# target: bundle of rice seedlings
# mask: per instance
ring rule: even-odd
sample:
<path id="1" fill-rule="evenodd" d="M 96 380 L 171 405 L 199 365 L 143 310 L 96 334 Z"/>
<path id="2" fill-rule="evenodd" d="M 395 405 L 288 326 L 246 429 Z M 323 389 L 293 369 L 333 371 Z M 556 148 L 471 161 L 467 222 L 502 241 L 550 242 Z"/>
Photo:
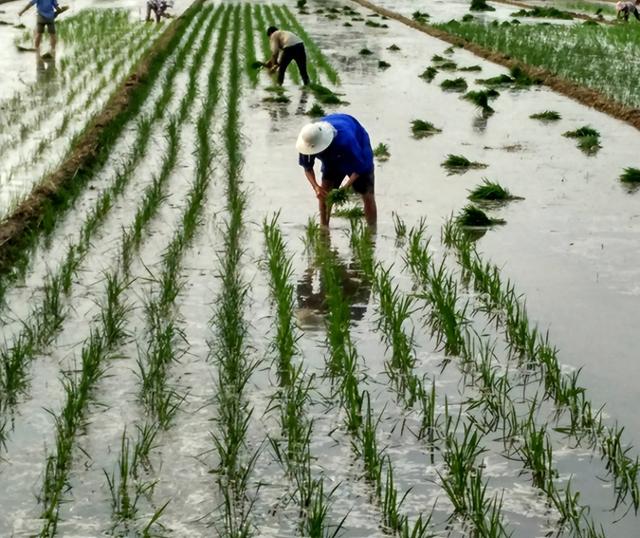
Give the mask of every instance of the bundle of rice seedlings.
<path id="1" fill-rule="evenodd" d="M 436 68 L 432 67 L 428 67 L 418 76 L 421 78 L 427 81 L 427 82 L 431 82 L 434 78 L 437 73 L 438 72 Z"/>
<path id="2" fill-rule="evenodd" d="M 623 182 L 626 183 L 636 184 L 640 184 L 640 169 L 635 168 L 631 167 L 624 168 L 624 170 L 619 179 Z"/>
<path id="3" fill-rule="evenodd" d="M 454 79 L 447 79 L 441 82 L 440 86 L 443 90 L 447 91 L 460 92 L 466 91 L 468 86 L 464 78 L 458 78 Z"/>
<path id="4" fill-rule="evenodd" d="M 495 110 L 489 106 L 489 99 L 497 97 L 499 94 L 494 90 L 485 90 L 483 91 L 471 91 L 466 93 L 463 98 L 471 102 L 477 106 L 477 107 L 482 109 L 483 113 L 488 114 L 492 114 Z"/>
<path id="5" fill-rule="evenodd" d="M 445 58 L 437 54 L 436 54 L 432 56 L 431 61 L 435 63 L 448 61 L 447 58 Z"/>
<path id="6" fill-rule="evenodd" d="M 324 109 L 317 103 L 316 102 L 306 114 L 312 117 L 322 117 L 326 115 L 326 113 Z"/>
<path id="7" fill-rule="evenodd" d="M 413 20 L 419 23 L 423 24 L 427 22 L 430 16 L 427 12 L 422 12 L 418 10 L 414 12 L 413 12 L 412 16 Z"/>
<path id="8" fill-rule="evenodd" d="M 498 224 L 505 224 L 504 220 L 489 217 L 486 213 L 477 207 L 471 204 L 465 206 L 456 217 L 456 221 L 459 225 L 466 226 L 483 227 L 492 226 Z"/>
<path id="9" fill-rule="evenodd" d="M 370 49 L 366 48 L 362 48 L 359 52 L 359 54 L 364 56 L 368 55 L 372 55 L 373 53 Z"/>
<path id="10" fill-rule="evenodd" d="M 474 20 L 476 18 L 472 15 L 470 14 L 466 14 L 461 18 L 462 22 L 469 22 Z"/>
<path id="11" fill-rule="evenodd" d="M 388 47 L 387 46 L 387 50 L 396 52 L 402 50 L 397 45 L 393 44 Z"/>
<path id="12" fill-rule="evenodd" d="M 545 111 L 528 116 L 532 119 L 543 121 L 557 121 L 561 119 L 561 115 L 558 112 L 549 110 L 545 110 Z"/>
<path id="13" fill-rule="evenodd" d="M 362 207 L 358 206 L 352 206 L 352 207 L 336 209 L 333 213 L 334 216 L 340 218 L 356 219 L 364 217 L 364 211 Z"/>
<path id="14" fill-rule="evenodd" d="M 378 68 L 382 69 L 386 69 L 390 67 L 392 65 L 387 62 L 383 60 L 379 60 L 378 63 Z"/>
<path id="15" fill-rule="evenodd" d="M 255 60 L 257 61 L 253 61 L 250 65 L 252 69 L 258 69 L 264 67 L 265 64 L 263 62 L 259 61 Z"/>
<path id="16" fill-rule="evenodd" d="M 459 67 L 458 69 L 459 71 L 468 72 L 472 72 L 481 71 L 482 67 L 478 65 L 470 65 L 472 66 Z"/>
<path id="17" fill-rule="evenodd" d="M 411 123 L 411 127 L 412 133 L 414 138 L 419 139 L 423 138 L 442 132 L 442 130 L 437 128 L 431 123 L 427 121 L 421 120 L 413 120 Z"/>
<path id="18" fill-rule="evenodd" d="M 514 83 L 514 79 L 508 75 L 502 74 L 497 76 L 484 79 L 476 79 L 476 82 L 483 85 L 491 87 L 497 86 L 508 85 Z"/>
<path id="19" fill-rule="evenodd" d="M 390 155 L 389 149 L 388 145 L 383 143 L 379 143 L 373 151 L 374 157 L 381 161 L 385 161 L 389 159 Z"/>
<path id="20" fill-rule="evenodd" d="M 540 7 L 536 6 L 529 10 L 522 9 L 511 14 L 512 17 L 526 17 L 547 18 L 551 18 L 569 20 L 574 19 L 570 12 L 559 10 L 555 7 L 547 6 Z"/>
<path id="21" fill-rule="evenodd" d="M 319 84 L 312 83 L 305 87 L 311 91 L 319 102 L 323 104 L 339 104 L 343 103 L 339 96 L 329 89 Z"/>
<path id="22" fill-rule="evenodd" d="M 471 3 L 469 9 L 471 11 L 495 11 L 495 8 L 487 4 L 486 0 L 471 0 Z"/>
<path id="23" fill-rule="evenodd" d="M 485 164 L 468 160 L 466 157 L 459 155 L 449 154 L 446 160 L 440 165 L 443 167 L 448 169 L 450 173 L 463 173 L 469 169 L 473 169 L 485 168 L 488 166 Z"/>
<path id="24" fill-rule="evenodd" d="M 448 60 L 438 64 L 438 68 L 443 70 L 452 71 L 456 70 L 458 67 L 456 63 L 452 61 Z"/>
<path id="25" fill-rule="evenodd" d="M 483 183 L 471 190 L 468 199 L 476 202 L 487 201 L 502 201 L 522 199 L 511 194 L 509 190 L 503 187 L 496 182 L 490 182 L 487 178 L 483 178 Z"/>
<path id="26" fill-rule="evenodd" d="M 599 132 L 593 128 L 589 126 L 584 126 L 572 131 L 567 131 L 562 135 L 569 138 L 580 138 L 592 136 L 599 137 Z"/>
<path id="27" fill-rule="evenodd" d="M 337 188 L 339 189 L 334 189 L 329 192 L 326 198 L 326 202 L 329 207 L 340 206 L 347 202 L 349 198 L 349 190 L 346 188 Z"/>

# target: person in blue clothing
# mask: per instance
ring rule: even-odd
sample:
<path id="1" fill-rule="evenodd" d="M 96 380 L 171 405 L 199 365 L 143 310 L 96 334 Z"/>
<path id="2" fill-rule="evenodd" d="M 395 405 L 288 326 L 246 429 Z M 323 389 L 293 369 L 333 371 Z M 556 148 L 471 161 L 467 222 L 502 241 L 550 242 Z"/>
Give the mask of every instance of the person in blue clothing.
<path id="1" fill-rule="evenodd" d="M 18 13 L 20 17 L 35 4 L 37 7 L 37 17 L 35 43 L 36 52 L 40 57 L 40 46 L 45 27 L 49 33 L 50 41 L 51 55 L 55 55 L 56 40 L 55 17 L 60 13 L 66 9 L 58 6 L 57 0 L 30 0 L 28 4 Z"/>
<path id="2" fill-rule="evenodd" d="M 320 219 L 321 225 L 328 226 L 330 214 L 326 202 L 326 195 L 333 189 L 352 186 L 353 190 L 362 196 L 367 223 L 372 226 L 377 222 L 377 211 L 374 190 L 374 163 L 373 152 L 367 130 L 353 117 L 346 114 L 330 114 L 319 121 L 308 124 L 301 129 L 296 144 L 299 155 L 299 163 L 304 169 L 305 176 L 314 190 L 319 203 Z M 320 159 L 322 175 L 321 184 L 317 181 L 314 169 L 315 159 Z"/>

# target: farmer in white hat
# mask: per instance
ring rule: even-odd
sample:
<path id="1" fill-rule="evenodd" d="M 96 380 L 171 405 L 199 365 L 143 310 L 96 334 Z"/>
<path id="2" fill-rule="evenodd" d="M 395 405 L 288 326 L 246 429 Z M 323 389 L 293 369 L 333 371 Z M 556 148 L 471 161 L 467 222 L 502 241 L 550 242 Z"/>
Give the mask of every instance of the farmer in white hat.
<path id="1" fill-rule="evenodd" d="M 328 226 L 330 217 L 326 202 L 327 192 L 340 187 L 353 187 L 354 191 L 360 194 L 363 200 L 365 217 L 369 225 L 375 225 L 377 218 L 377 211 L 374 192 L 374 165 L 373 152 L 368 133 L 354 117 L 346 114 L 331 114 L 314 123 L 308 124 L 301 129 L 296 145 L 299 154 L 299 164 L 305 169 L 305 175 L 317 196 L 319 203 L 321 225 Z M 322 181 L 318 183 L 314 170 L 315 158 L 322 162 Z"/>

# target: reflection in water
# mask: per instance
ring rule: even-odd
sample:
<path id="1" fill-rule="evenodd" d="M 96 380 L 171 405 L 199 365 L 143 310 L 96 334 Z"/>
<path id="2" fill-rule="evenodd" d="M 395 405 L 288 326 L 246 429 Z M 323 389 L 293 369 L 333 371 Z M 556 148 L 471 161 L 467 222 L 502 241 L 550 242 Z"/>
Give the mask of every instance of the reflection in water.
<path id="1" fill-rule="evenodd" d="M 303 89 L 300 93 L 300 100 L 297 108 L 295 114 L 298 115 L 302 115 L 306 114 L 307 103 L 309 98 L 309 92 Z"/>
<path id="2" fill-rule="evenodd" d="M 38 82 L 42 82 L 47 83 L 52 81 L 55 77 L 56 72 L 55 57 L 50 55 L 48 56 L 41 56 L 36 53 L 36 78 Z"/>
<path id="3" fill-rule="evenodd" d="M 474 116 L 472 126 L 474 131 L 481 133 L 485 131 L 487 126 L 488 119 L 490 114 L 481 113 Z"/>
<path id="4" fill-rule="evenodd" d="M 326 294 L 326 286 L 320 270 L 320 265 L 314 256 L 309 256 L 310 265 L 298 281 L 296 289 L 297 299 L 297 315 L 300 326 L 304 329 L 323 329 L 325 325 L 325 317 L 327 313 Z M 371 290 L 371 285 L 364 276 L 357 263 L 353 260 L 347 261 L 339 255 L 337 249 L 332 249 L 327 245 L 334 256 L 334 260 L 344 296 L 349 306 L 351 320 L 356 321 L 361 320 L 366 312 Z M 329 241 L 328 237 L 320 240 Z"/>

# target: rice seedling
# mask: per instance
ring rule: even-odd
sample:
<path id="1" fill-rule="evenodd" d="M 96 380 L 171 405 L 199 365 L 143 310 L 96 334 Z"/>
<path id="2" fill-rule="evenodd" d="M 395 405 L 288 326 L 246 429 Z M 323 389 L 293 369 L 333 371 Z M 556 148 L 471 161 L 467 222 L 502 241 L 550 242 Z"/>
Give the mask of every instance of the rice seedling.
<path id="1" fill-rule="evenodd" d="M 350 189 L 342 188 L 334 189 L 329 192 L 326 198 L 326 202 L 329 207 L 338 206 L 344 205 L 349 199 Z"/>
<path id="2" fill-rule="evenodd" d="M 387 46 L 387 50 L 394 52 L 400 51 L 401 50 L 400 47 L 395 44 L 393 44 L 388 47 Z"/>
<path id="3" fill-rule="evenodd" d="M 482 110 L 483 114 L 488 115 L 493 114 L 494 110 L 489 104 L 489 99 L 497 97 L 499 94 L 494 90 L 485 90 L 481 91 L 471 91 L 466 93 L 463 98 L 471 102 L 475 105 Z"/>
<path id="4" fill-rule="evenodd" d="M 427 12 L 423 12 L 418 10 L 414 12 L 413 11 L 412 18 L 413 20 L 421 24 L 423 24 L 427 23 L 430 16 Z"/>
<path id="5" fill-rule="evenodd" d="M 444 91 L 457 92 L 462 92 L 467 90 L 468 85 L 464 78 L 460 78 L 453 79 L 446 79 L 441 82 L 440 86 Z"/>
<path id="6" fill-rule="evenodd" d="M 312 117 L 322 117 L 326 115 L 326 111 L 322 108 L 320 104 L 316 103 L 314 103 L 314 104 L 309 110 L 306 114 Z"/>
<path id="7" fill-rule="evenodd" d="M 488 4 L 487 4 L 486 0 L 471 0 L 471 3 L 469 9 L 471 11 L 495 11 L 495 8 L 494 8 Z"/>
<path id="8" fill-rule="evenodd" d="M 390 67 L 392 65 L 387 62 L 383 60 L 379 60 L 378 63 L 378 68 L 381 69 L 386 69 Z"/>
<path id="9" fill-rule="evenodd" d="M 515 17 L 525 17 L 550 18 L 568 20 L 573 19 L 573 15 L 568 12 L 560 10 L 552 6 L 536 6 L 529 10 L 522 9 L 516 12 L 511 13 L 510 16 Z"/>
<path id="10" fill-rule="evenodd" d="M 450 174 L 457 173 L 463 173 L 470 169 L 476 169 L 487 168 L 486 164 L 468 160 L 466 157 L 459 155 L 449 154 L 441 166 L 447 169 Z"/>
<path id="11" fill-rule="evenodd" d="M 507 85 L 514 83 L 514 79 L 510 76 L 505 74 L 502 74 L 497 76 L 484 79 L 476 79 L 476 82 L 483 85 L 491 87 Z"/>
<path id="12" fill-rule="evenodd" d="M 640 169 L 635 168 L 631 167 L 627 167 L 620 176 L 619 180 L 624 183 L 635 184 L 640 183 Z"/>
<path id="13" fill-rule="evenodd" d="M 436 127 L 431 123 L 427 121 L 421 120 L 413 120 L 411 123 L 411 129 L 413 137 L 417 139 L 420 139 L 442 132 L 442 130 Z"/>
<path id="14" fill-rule="evenodd" d="M 388 145 L 383 143 L 379 143 L 374 149 L 373 153 L 375 158 L 379 161 L 386 161 L 390 158 L 390 154 Z"/>
<path id="15" fill-rule="evenodd" d="M 503 201 L 521 199 L 521 198 L 515 196 L 507 189 L 501 186 L 499 183 L 490 181 L 486 178 L 483 178 L 483 183 L 471 190 L 468 199 L 475 202 L 490 201 Z"/>
<path id="16" fill-rule="evenodd" d="M 427 82 L 431 82 L 435 77 L 435 76 L 438 72 L 436 68 L 434 67 L 428 67 L 418 76 Z"/>
<path id="17" fill-rule="evenodd" d="M 482 70 L 482 67 L 478 65 L 472 65 L 470 66 L 459 67 L 458 69 L 459 71 L 468 72 L 477 72 Z"/>
<path id="18" fill-rule="evenodd" d="M 392 218 L 393 220 L 396 239 L 398 240 L 406 238 L 407 234 L 407 228 L 406 224 L 398 214 L 392 211 Z"/>
<path id="19" fill-rule="evenodd" d="M 363 56 L 368 56 L 373 55 L 373 53 L 370 49 L 366 48 L 362 48 L 359 52 L 360 55 Z"/>
<path id="20" fill-rule="evenodd" d="M 533 114 L 529 116 L 532 120 L 533 119 L 539 120 L 545 122 L 551 122 L 560 120 L 561 116 L 558 112 L 550 110 L 545 110 L 545 111 L 538 113 Z"/>
<path id="21" fill-rule="evenodd" d="M 476 206 L 469 204 L 462 209 L 456 219 L 457 223 L 463 226 L 476 226 L 480 227 L 485 226 L 492 226 L 498 224 L 503 224 L 506 222 L 502 219 L 497 219 L 488 217 L 485 212 Z"/>
<path id="22" fill-rule="evenodd" d="M 312 92 L 318 101 L 322 104 L 330 104 L 330 105 L 343 103 L 339 96 L 330 89 L 318 84 L 312 83 L 305 87 Z"/>
<path id="23" fill-rule="evenodd" d="M 589 126 L 584 126 L 572 131 L 568 131 L 562 134 L 565 137 L 577 139 L 578 148 L 589 155 L 595 154 L 601 147 L 599 143 L 600 139 L 600 135 L 598 131 Z"/>
<path id="24" fill-rule="evenodd" d="M 365 22 L 365 26 L 376 28 L 388 28 L 388 25 L 383 23 L 379 23 L 373 20 L 369 19 L 368 18 Z"/>

